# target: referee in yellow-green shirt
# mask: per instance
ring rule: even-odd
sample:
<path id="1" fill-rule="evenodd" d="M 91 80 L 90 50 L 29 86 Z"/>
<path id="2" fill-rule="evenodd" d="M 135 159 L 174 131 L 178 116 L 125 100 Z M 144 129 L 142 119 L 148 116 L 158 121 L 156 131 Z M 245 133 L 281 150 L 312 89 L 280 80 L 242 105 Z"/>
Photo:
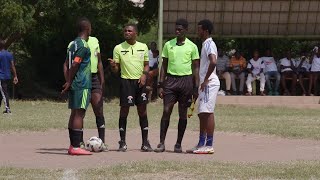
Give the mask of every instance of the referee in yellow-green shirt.
<path id="1" fill-rule="evenodd" d="M 173 107 L 176 102 L 178 102 L 179 119 L 178 128 L 178 135 L 176 143 L 174 147 L 174 152 L 179 153 L 183 152 L 181 144 L 187 124 L 187 110 L 192 102 L 192 97 L 194 101 L 198 98 L 199 76 L 199 53 L 196 45 L 185 36 L 188 28 L 188 22 L 184 19 L 177 19 L 175 28 L 176 38 L 173 39 L 165 43 L 162 54 L 163 61 L 160 75 L 159 88 L 159 94 L 160 98 L 163 98 L 163 113 L 160 126 L 160 142 L 154 152 L 165 152 L 165 139 L 168 128 Z"/>
<path id="2" fill-rule="evenodd" d="M 114 48 L 113 55 L 113 59 L 109 59 L 113 72 L 117 72 L 120 68 L 121 75 L 120 90 L 120 106 L 119 129 L 120 137 L 119 146 L 118 150 L 123 152 L 127 150 L 126 139 L 126 132 L 127 118 L 129 111 L 130 106 L 136 105 L 141 129 L 142 137 L 142 143 L 141 150 L 145 152 L 153 151 L 148 140 L 148 122 L 146 106 L 148 101 L 146 89 L 146 81 L 149 68 L 148 48 L 146 44 L 136 41 L 138 30 L 136 24 L 127 24 L 124 28 L 124 34 L 125 42 L 118 45 Z"/>

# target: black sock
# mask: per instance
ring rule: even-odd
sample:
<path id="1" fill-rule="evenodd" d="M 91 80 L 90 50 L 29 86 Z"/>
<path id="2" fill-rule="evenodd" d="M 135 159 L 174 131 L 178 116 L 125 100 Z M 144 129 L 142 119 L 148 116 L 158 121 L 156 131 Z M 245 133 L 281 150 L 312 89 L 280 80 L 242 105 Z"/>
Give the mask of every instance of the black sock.
<path id="1" fill-rule="evenodd" d="M 83 132 L 83 130 L 81 129 L 69 129 L 70 139 L 70 144 L 75 148 L 79 148 L 80 146 L 81 137 Z"/>
<path id="2" fill-rule="evenodd" d="M 182 141 L 187 125 L 187 120 L 185 119 L 179 119 L 178 128 L 178 136 L 176 144 L 180 144 L 180 146 Z"/>
<path id="3" fill-rule="evenodd" d="M 170 120 L 169 122 L 169 120 L 165 120 L 161 119 L 160 135 L 160 143 L 164 144 L 167 132 L 169 125 Z"/>
<path id="4" fill-rule="evenodd" d="M 102 115 L 102 117 L 96 117 L 96 123 L 98 131 L 99 138 L 101 139 L 104 144 L 105 140 L 105 119 Z"/>
<path id="5" fill-rule="evenodd" d="M 73 132 L 71 128 L 68 128 L 69 134 L 70 145 L 72 145 L 73 139 L 73 135 L 74 137 Z"/>
<path id="6" fill-rule="evenodd" d="M 125 141 L 126 139 L 126 129 L 127 121 L 127 117 L 120 117 L 119 120 L 119 127 L 120 137 L 121 141 Z"/>
<path id="7" fill-rule="evenodd" d="M 147 117 L 140 117 L 139 120 L 141 129 L 142 137 L 142 143 L 145 144 L 147 142 L 148 138 L 148 121 Z"/>
<path id="8" fill-rule="evenodd" d="M 84 142 L 83 137 L 83 129 L 82 131 L 80 141 L 80 142 Z"/>

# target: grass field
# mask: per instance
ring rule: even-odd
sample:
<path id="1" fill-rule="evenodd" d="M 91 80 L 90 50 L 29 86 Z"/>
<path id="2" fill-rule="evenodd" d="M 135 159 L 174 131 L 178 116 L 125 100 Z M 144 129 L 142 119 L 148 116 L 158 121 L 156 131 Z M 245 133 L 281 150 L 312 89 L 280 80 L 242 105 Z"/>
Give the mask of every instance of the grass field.
<path id="1" fill-rule="evenodd" d="M 34 169 L 7 167 L 0 167 L 0 179 L 171 179 L 278 179 L 320 179 L 320 161 L 297 161 L 285 163 L 235 163 L 212 161 L 205 162 L 191 161 L 184 161 L 180 162 L 172 161 L 143 161 L 141 162 L 131 162 L 110 166 L 105 166 L 97 168 L 90 168 L 81 170 L 69 169 Z M 298 109 L 278 107 L 244 107 L 229 105 L 218 105 L 216 109 L 216 122 L 218 131 L 250 133 L 272 135 L 290 138 L 309 139 L 320 140 L 320 111 L 313 109 Z M 12 102 L 12 115 L 1 115 L 0 120 L 0 133 L 4 133 L 30 131 L 44 131 L 52 129 L 66 129 L 67 122 L 70 112 L 67 108 L 67 104 L 47 101 L 16 101 Z M 119 109 L 118 102 L 115 100 L 105 104 L 104 109 L 108 129 L 117 129 L 118 123 L 118 115 Z M 162 113 L 162 104 L 159 100 L 158 102 L 150 103 L 148 107 L 149 120 L 151 129 L 159 130 L 159 124 Z M 139 124 L 135 108 L 132 108 L 128 119 L 128 128 L 138 128 Z M 88 110 L 85 121 L 85 128 L 95 128 L 95 119 L 91 107 Z M 195 112 L 193 117 L 189 120 L 188 129 L 198 130 L 198 119 Z M 176 128 L 178 117 L 176 107 L 171 117 L 170 128 Z"/>
<path id="2" fill-rule="evenodd" d="M 93 169 L 77 170 L 52 170 L 9 168 L 4 167 L 0 169 L 0 179 L 42 179 L 46 177 L 45 179 L 171 179 L 169 180 L 176 179 L 320 179 L 320 162 L 307 162 L 281 163 L 257 163 L 253 164 L 249 163 L 233 163 L 211 162 L 204 163 L 198 162 L 185 162 L 151 161 L 147 161 L 145 162 L 133 162 L 112 166 L 102 167 Z"/>
<path id="3" fill-rule="evenodd" d="M 277 107 L 244 107 L 229 105 L 218 105 L 216 109 L 216 131 L 235 132 L 252 133 L 272 135 L 291 138 L 304 138 L 320 140 L 320 111 L 315 109 L 300 109 Z M 0 124 L 0 132 L 23 131 L 44 131 L 50 129 L 66 129 L 68 119 L 70 112 L 67 108 L 67 104 L 45 101 L 14 101 L 12 104 L 13 115 L 1 115 Z M 108 129 L 117 129 L 119 108 L 117 100 L 104 104 L 104 112 Z M 162 113 L 162 103 L 160 101 L 148 104 L 148 112 L 151 129 L 158 129 Z M 139 126 L 136 108 L 132 107 L 129 114 L 128 121 L 128 128 L 136 128 Z M 88 108 L 85 120 L 85 128 L 95 128 L 95 119 L 91 107 Z M 193 117 L 188 122 L 188 129 L 198 130 L 198 119 L 195 112 Z M 178 119 L 177 106 L 172 114 L 170 128 L 176 128 Z"/>

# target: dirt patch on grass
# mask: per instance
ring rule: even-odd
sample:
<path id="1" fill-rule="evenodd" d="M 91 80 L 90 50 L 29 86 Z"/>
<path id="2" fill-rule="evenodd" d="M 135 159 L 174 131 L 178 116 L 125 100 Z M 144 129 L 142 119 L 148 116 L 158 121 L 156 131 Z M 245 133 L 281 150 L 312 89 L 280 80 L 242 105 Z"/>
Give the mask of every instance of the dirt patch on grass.
<path id="1" fill-rule="evenodd" d="M 71 156 L 67 155 L 67 150 L 69 142 L 67 130 L 63 131 L 56 131 L 54 130 L 46 132 L 38 132 L 18 133 L 0 134 L 0 142 L 2 146 L 0 149 L 0 166 L 24 167 L 29 168 L 70 168 L 74 169 L 81 168 L 91 168 L 117 164 L 130 161 L 150 160 L 185 161 L 207 161 L 242 162 L 285 162 L 299 160 L 320 160 L 320 141 L 308 140 L 287 139 L 277 137 L 237 133 L 229 133 L 217 132 L 215 135 L 215 149 L 216 153 L 212 155 L 177 154 L 172 152 L 176 140 L 177 134 L 177 130 L 169 130 L 166 140 L 166 152 L 162 153 L 148 153 L 140 152 L 141 140 L 141 135 L 139 130 L 131 130 L 127 132 L 127 136 L 128 152 L 117 152 L 119 135 L 117 130 L 107 130 L 106 135 L 107 142 L 110 150 L 109 152 L 96 153 L 91 156 Z M 194 131 L 186 131 L 182 146 L 184 151 L 196 144 L 198 137 L 198 132 Z M 153 129 L 149 135 L 152 147 L 156 147 L 159 140 L 159 132 Z M 85 130 L 85 139 L 97 135 L 96 130 Z"/>

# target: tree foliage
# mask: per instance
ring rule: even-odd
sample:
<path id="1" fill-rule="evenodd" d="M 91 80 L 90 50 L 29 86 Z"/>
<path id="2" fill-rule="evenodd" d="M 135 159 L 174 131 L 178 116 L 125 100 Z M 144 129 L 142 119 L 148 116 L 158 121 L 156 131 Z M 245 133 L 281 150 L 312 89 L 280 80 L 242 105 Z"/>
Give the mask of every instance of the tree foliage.
<path id="1" fill-rule="evenodd" d="M 17 59 L 18 67 L 18 75 L 23 79 L 21 87 L 24 92 L 30 92 L 24 89 L 28 87 L 33 89 L 38 86 L 40 91 L 46 88 L 59 90 L 63 81 L 62 65 L 64 61 L 67 44 L 77 36 L 75 25 L 78 18 L 82 17 L 86 17 L 91 21 L 93 29 L 93 36 L 99 38 L 103 59 L 112 56 L 112 51 L 115 45 L 123 41 L 122 36 L 122 29 L 123 25 L 129 22 L 137 22 L 141 33 L 147 32 L 152 24 L 156 21 L 156 10 L 158 5 L 155 0 L 145 0 L 146 7 L 136 7 L 134 3 L 128 0 L 25 0 L 0 0 L 1 7 L 0 12 L 0 38 L 6 40 L 6 45 L 10 50 L 14 52 L 15 56 L 23 59 Z M 106 76 L 113 76 L 108 71 L 108 65 L 105 60 Z M 36 84 L 34 87 L 29 84 Z M 28 78 L 21 77 L 22 76 L 28 76 Z"/>

